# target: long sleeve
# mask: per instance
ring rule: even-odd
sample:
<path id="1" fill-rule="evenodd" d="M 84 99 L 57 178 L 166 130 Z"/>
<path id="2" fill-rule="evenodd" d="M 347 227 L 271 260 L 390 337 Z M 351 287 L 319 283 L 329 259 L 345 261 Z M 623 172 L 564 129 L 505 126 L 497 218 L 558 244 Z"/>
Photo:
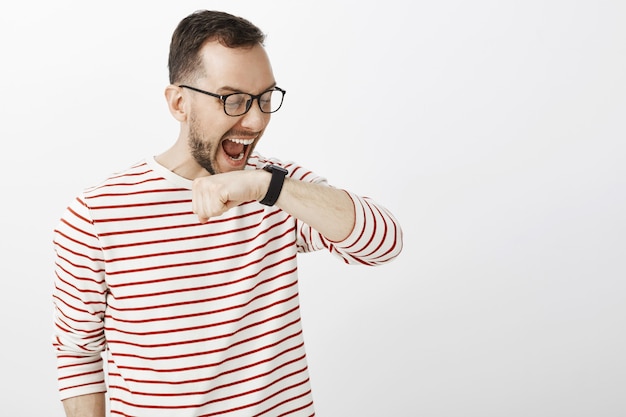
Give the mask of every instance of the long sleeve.
<path id="1" fill-rule="evenodd" d="M 55 284 L 53 294 L 55 332 L 53 342 L 57 357 L 58 376 L 61 399 L 92 393 L 106 391 L 101 352 L 105 349 L 104 328 L 104 315 L 107 291 L 104 276 L 104 262 L 101 248 L 86 206 L 82 198 L 77 198 L 67 209 L 56 229 L 54 237 L 55 261 Z"/>
<path id="2" fill-rule="evenodd" d="M 334 255 L 339 257 L 349 264 L 361 264 L 373 266 L 382 264 L 390 261 L 399 255 L 403 246 L 402 230 L 396 218 L 385 208 L 369 198 L 358 196 L 352 193 L 348 192 L 354 204 L 355 210 L 355 224 L 352 232 L 347 238 L 340 242 L 333 242 L 327 239 L 306 224 L 299 222 L 298 227 L 298 243 L 300 252 L 306 252 L 325 248 Z"/>

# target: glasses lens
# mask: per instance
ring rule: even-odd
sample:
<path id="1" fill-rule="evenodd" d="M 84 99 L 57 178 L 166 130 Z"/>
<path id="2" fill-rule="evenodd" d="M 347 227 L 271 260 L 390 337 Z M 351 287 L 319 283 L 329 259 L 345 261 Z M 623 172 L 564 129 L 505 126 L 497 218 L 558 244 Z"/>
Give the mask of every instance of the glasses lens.
<path id="1" fill-rule="evenodd" d="M 237 116 L 246 113 L 249 108 L 251 103 L 251 99 L 250 95 L 243 93 L 239 93 L 235 94 L 232 94 L 226 97 L 224 101 L 224 107 L 227 114 L 233 116 Z"/>
<path id="2" fill-rule="evenodd" d="M 276 111 L 282 106 L 283 95 L 282 91 L 278 90 L 271 90 L 262 94 L 259 100 L 259 104 L 262 111 L 266 113 L 271 113 Z"/>

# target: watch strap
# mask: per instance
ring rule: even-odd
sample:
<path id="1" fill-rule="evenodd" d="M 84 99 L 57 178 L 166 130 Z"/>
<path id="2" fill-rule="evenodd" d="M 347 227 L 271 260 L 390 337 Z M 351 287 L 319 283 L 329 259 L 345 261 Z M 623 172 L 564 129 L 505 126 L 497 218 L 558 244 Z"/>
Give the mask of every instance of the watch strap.
<path id="1" fill-rule="evenodd" d="M 263 167 L 264 170 L 271 173 L 272 175 L 268 189 L 264 198 L 260 202 L 261 204 L 269 206 L 273 206 L 279 198 L 284 182 L 287 172 L 287 170 L 279 166 L 270 164 Z"/>

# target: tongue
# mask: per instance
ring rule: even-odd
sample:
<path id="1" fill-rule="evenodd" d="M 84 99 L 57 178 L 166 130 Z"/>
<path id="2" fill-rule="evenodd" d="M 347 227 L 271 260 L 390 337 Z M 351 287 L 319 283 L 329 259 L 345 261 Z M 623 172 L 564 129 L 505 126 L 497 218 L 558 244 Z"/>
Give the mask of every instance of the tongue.
<path id="1" fill-rule="evenodd" d="M 244 146 L 243 144 L 239 144 L 229 140 L 226 140 L 222 142 L 222 146 L 226 154 L 233 158 L 237 158 L 244 150 Z"/>

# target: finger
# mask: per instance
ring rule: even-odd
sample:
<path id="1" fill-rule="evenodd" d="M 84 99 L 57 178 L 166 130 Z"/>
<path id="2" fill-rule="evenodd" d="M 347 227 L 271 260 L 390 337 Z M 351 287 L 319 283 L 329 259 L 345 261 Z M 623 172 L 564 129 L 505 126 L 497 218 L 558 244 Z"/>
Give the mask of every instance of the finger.
<path id="1" fill-rule="evenodd" d="M 205 207 L 207 198 L 205 198 L 204 194 L 200 190 L 201 187 L 195 186 L 192 189 L 192 209 L 193 213 L 197 215 L 198 219 L 201 223 L 206 223 L 210 217 Z"/>
<path id="2" fill-rule="evenodd" d="M 211 195 L 203 194 L 202 201 L 203 201 L 204 213 L 207 217 L 216 217 L 221 215 L 229 209 L 228 204 L 228 195 L 226 191 L 222 189 L 213 190 L 213 192 Z"/>

